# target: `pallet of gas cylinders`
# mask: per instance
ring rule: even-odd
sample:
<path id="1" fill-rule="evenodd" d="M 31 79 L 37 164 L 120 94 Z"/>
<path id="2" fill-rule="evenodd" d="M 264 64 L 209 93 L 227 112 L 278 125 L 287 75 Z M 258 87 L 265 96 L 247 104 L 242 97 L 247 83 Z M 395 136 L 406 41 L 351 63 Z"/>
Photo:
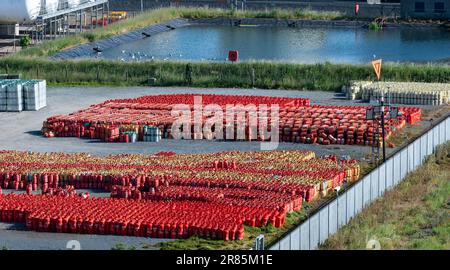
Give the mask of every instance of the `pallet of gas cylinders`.
<path id="1" fill-rule="evenodd" d="M 102 124 L 84 123 L 54 123 L 50 124 L 46 121 L 43 122 L 42 134 L 46 137 L 73 137 L 94 139 L 98 139 L 105 142 L 134 143 L 138 141 L 151 142 L 157 142 L 161 141 L 163 134 L 160 127 L 153 126 L 123 125 Z"/>
<path id="2" fill-rule="evenodd" d="M 37 111 L 47 106 L 46 97 L 46 80 L 32 80 L 10 79 L 0 79 L 0 111 L 12 112 L 31 111 Z"/>

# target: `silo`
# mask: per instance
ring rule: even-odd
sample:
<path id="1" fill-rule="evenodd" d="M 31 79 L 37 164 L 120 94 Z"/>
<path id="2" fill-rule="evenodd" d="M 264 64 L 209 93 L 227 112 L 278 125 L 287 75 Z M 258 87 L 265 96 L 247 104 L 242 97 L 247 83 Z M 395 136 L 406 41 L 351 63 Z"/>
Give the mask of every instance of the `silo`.
<path id="1" fill-rule="evenodd" d="M 41 0 L 1 0 L 0 17 L 0 22 L 5 23 L 21 23 L 30 22 L 36 19 L 40 13 L 41 7 Z"/>
<path id="2" fill-rule="evenodd" d="M 80 5 L 81 0 L 67 0 L 68 6 L 69 8 L 73 8 L 78 6 L 79 5 Z"/>
<path id="3" fill-rule="evenodd" d="M 47 14 L 54 13 L 58 10 L 59 2 L 59 0 L 43 0 L 43 1 L 45 4 L 45 10 Z"/>

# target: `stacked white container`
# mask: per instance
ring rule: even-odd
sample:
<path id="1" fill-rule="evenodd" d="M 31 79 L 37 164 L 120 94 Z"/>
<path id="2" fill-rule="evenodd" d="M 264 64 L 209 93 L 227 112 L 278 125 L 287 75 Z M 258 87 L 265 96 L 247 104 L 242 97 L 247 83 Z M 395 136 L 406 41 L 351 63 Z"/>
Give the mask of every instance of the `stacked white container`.
<path id="1" fill-rule="evenodd" d="M 161 131 L 158 127 L 148 126 L 144 126 L 144 141 L 149 142 L 157 142 L 161 141 L 162 137 L 162 135 Z"/>
<path id="2" fill-rule="evenodd" d="M 6 85 L 4 80 L 3 80 L 1 81 L 0 82 L 0 111 L 6 111 L 7 107 L 6 108 L 7 102 L 7 96 L 6 89 Z"/>
<path id="3" fill-rule="evenodd" d="M 19 112 L 23 110 L 22 85 L 19 80 L 14 80 L 17 82 L 11 82 L 13 83 L 7 85 L 6 90 L 6 100 L 7 98 L 6 110 L 12 112 Z"/>
<path id="4" fill-rule="evenodd" d="M 421 83 L 411 82 L 407 83 L 403 82 L 372 82 L 362 81 L 360 82 L 351 82 L 351 84 L 345 88 L 347 91 L 347 97 L 351 99 L 360 97 L 364 101 L 368 102 L 372 99 L 376 99 L 380 97 L 382 91 L 384 91 L 386 100 L 391 103 L 398 104 L 427 105 L 435 105 L 435 106 L 450 102 L 450 84 L 440 83 Z"/>
<path id="5" fill-rule="evenodd" d="M 25 110 L 36 111 L 41 109 L 46 106 L 46 81 L 44 80 L 32 80 L 25 83 L 24 84 L 23 90 L 24 98 L 24 108 Z"/>

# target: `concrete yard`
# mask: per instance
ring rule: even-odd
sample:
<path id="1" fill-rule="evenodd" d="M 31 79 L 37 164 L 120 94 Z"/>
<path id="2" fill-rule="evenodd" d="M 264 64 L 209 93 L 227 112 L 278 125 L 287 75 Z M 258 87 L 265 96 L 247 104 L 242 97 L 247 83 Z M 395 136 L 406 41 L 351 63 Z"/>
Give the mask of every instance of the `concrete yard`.
<path id="1" fill-rule="evenodd" d="M 46 152 L 53 151 L 76 152 L 86 152 L 97 155 L 102 155 L 124 153 L 143 153 L 150 154 L 162 151 L 173 151 L 179 153 L 193 153 L 216 152 L 231 150 L 239 150 L 243 151 L 260 150 L 260 144 L 256 142 L 238 142 L 222 141 L 218 142 L 202 140 L 163 140 L 159 143 L 139 142 L 134 144 L 114 143 L 105 143 L 94 140 L 71 138 L 44 138 L 40 131 L 43 122 L 50 116 L 61 114 L 67 114 L 110 99 L 123 98 L 130 98 L 148 95 L 179 93 L 208 93 L 297 97 L 310 98 L 313 104 L 334 105 L 368 105 L 353 101 L 345 100 L 340 94 L 327 92 L 313 91 L 258 90 L 250 89 L 207 89 L 131 87 L 127 88 L 111 87 L 89 88 L 74 87 L 70 88 L 57 88 L 53 87 L 48 89 L 47 98 L 48 107 L 36 112 L 7 113 L 0 112 L 1 129 L 0 136 L 0 150 L 17 150 Z M 169 239 L 151 239 L 131 237 L 96 235 L 81 235 L 54 233 L 42 233 L 25 231 L 23 225 L 0 223 L 0 248 L 15 249 L 66 249 L 67 240 L 76 240 L 80 242 L 82 249 L 110 249 L 120 242 L 138 249 L 145 244 L 154 244 Z M 306 149 L 315 151 L 320 155 L 333 153 L 339 155 L 350 155 L 355 158 L 361 159 L 371 152 L 371 147 L 336 145 L 313 145 L 293 143 L 280 143 L 280 149 Z M 94 193 L 93 196 L 107 196 L 107 193 Z M 390 148 L 386 149 L 388 154 L 394 150 Z"/>

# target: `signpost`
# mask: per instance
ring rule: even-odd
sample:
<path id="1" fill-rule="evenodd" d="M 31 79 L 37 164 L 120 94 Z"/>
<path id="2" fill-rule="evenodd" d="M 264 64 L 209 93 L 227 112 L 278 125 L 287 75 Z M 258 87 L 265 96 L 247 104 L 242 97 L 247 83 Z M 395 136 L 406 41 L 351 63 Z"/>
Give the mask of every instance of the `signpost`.
<path id="1" fill-rule="evenodd" d="M 399 112 L 397 107 L 393 107 L 388 103 L 386 106 L 384 98 L 384 91 L 382 91 L 380 99 L 378 101 L 378 105 L 376 105 L 371 108 L 367 109 L 366 114 L 366 120 L 373 120 L 373 135 L 372 150 L 372 154 L 377 164 L 379 160 L 379 130 L 381 125 L 382 148 L 383 160 L 384 161 L 386 160 L 385 143 L 385 121 L 386 107 L 389 114 L 389 119 L 395 119 L 399 116 Z M 381 74 L 382 60 L 378 59 L 371 62 L 373 67 L 378 81 L 381 79 Z"/>
<path id="2" fill-rule="evenodd" d="M 380 59 L 372 61 L 372 65 L 376 74 L 378 81 L 381 79 L 381 71 L 382 61 L 383 60 Z"/>

